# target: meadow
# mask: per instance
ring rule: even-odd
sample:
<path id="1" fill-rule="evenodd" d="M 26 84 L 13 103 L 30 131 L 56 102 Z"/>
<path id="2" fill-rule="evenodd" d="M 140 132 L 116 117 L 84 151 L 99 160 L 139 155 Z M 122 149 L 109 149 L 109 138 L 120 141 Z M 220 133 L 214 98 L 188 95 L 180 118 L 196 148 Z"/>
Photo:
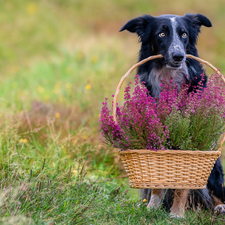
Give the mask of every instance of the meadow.
<path id="1" fill-rule="evenodd" d="M 133 224 L 225 224 L 224 215 L 216 215 L 209 211 L 187 211 L 185 219 L 179 220 L 170 218 L 168 213 L 162 209 L 147 211 L 145 204 L 140 198 L 138 191 L 129 188 L 127 177 L 120 162 L 116 149 L 111 149 L 104 146 L 100 140 L 99 116 L 102 102 L 113 94 L 120 78 L 137 60 L 139 46 L 138 39 L 135 35 L 127 32 L 119 33 L 120 28 L 130 19 L 145 14 L 156 16 L 162 14 L 177 14 L 182 15 L 188 12 L 205 14 L 212 22 L 213 28 L 203 28 L 198 43 L 198 47 L 201 58 L 209 61 L 223 72 L 225 68 L 225 47 L 224 28 L 225 16 L 224 12 L 225 4 L 223 0 L 196 1 L 192 0 L 178 1 L 153 0 L 149 1 L 119 0 L 111 1 L 95 0 L 55 0 L 43 1 L 14 0 L 1 2 L 0 27 L 0 117 L 0 224 Z M 133 82 L 134 74 L 128 80 Z M 213 73 L 207 68 L 208 74 Z M 120 103 L 124 97 L 120 96 Z"/>

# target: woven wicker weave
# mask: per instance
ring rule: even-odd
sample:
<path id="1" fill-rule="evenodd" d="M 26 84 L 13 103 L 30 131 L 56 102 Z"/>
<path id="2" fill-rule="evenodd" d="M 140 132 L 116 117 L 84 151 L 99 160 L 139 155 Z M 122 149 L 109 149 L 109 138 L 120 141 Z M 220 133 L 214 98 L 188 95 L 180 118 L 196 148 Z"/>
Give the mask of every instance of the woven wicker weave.
<path id="1" fill-rule="evenodd" d="M 129 150 L 127 151 L 122 151 L 119 153 L 124 166 L 127 173 L 129 177 L 130 186 L 134 188 L 151 188 L 158 189 L 156 188 L 165 189 L 171 188 L 174 189 L 202 189 L 206 187 L 207 181 L 216 160 L 220 155 L 220 151 L 197 151 L 173 150 L 157 151 L 157 152 L 149 150 Z"/>
<path id="2" fill-rule="evenodd" d="M 179 150 L 161 150 L 157 151 L 149 150 L 134 150 L 120 151 L 119 154 L 126 171 L 129 177 L 130 186 L 133 188 L 142 188 L 165 189 L 171 188 L 172 189 L 202 189 L 206 187 L 208 178 L 217 159 L 221 154 L 221 148 L 217 151 L 201 151 Z M 118 85 L 114 96 L 113 109 L 113 117 L 115 122 L 117 122 L 116 115 L 116 105 L 119 92 L 122 85 L 127 76 L 136 68 L 140 65 L 150 60 L 163 57 L 161 54 L 156 56 L 152 56 L 143 60 L 131 67 L 125 75 L 121 79 Z M 192 58 L 205 64 L 212 68 L 215 72 L 219 74 L 225 83 L 225 79 L 223 76 L 217 69 L 208 62 L 191 55 L 187 55 L 187 57 Z M 225 139 L 225 135 L 224 135 L 221 142 L 221 147 Z"/>

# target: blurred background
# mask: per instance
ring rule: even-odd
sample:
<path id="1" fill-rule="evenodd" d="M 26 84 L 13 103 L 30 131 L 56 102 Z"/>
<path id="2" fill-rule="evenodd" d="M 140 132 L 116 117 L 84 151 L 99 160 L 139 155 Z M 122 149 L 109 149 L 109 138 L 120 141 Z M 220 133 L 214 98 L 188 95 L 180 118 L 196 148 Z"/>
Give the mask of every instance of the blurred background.
<path id="1" fill-rule="evenodd" d="M 1 2 L 0 27 L 0 113 L 2 119 L 0 123 L 2 142 L 7 148 L 2 147 L 1 161 L 3 166 L 6 155 L 20 166 L 21 171 L 26 171 L 36 166 L 46 159 L 53 169 L 57 160 L 73 160 L 84 155 L 85 160 L 90 170 L 104 176 L 116 176 L 122 173 L 122 169 L 119 163 L 116 150 L 104 148 L 100 140 L 100 132 L 98 123 L 101 105 L 105 97 L 110 98 L 113 93 L 120 78 L 137 60 L 140 45 L 136 35 L 126 32 L 119 33 L 120 28 L 130 19 L 146 14 L 157 16 L 161 14 L 171 14 L 200 13 L 206 15 L 211 21 L 214 27 L 210 28 L 203 27 L 198 42 L 199 55 L 204 59 L 210 62 L 225 73 L 225 27 L 225 0 L 182 0 L 167 1 L 163 0 L 116 0 L 112 1 L 100 0 L 40 0 L 36 1 L 22 0 L 13 0 Z M 208 74 L 212 72 L 207 68 Z M 16 152 L 21 147 L 20 153 Z"/>

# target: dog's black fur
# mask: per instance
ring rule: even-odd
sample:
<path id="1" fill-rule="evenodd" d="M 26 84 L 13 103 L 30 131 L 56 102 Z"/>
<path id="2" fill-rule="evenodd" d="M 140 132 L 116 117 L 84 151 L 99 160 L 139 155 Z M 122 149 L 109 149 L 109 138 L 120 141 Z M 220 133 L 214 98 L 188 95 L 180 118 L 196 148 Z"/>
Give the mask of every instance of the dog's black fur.
<path id="1" fill-rule="evenodd" d="M 142 81 L 143 81 L 153 97 L 159 97 L 161 88 L 160 85 L 162 79 L 173 77 L 178 84 L 178 88 L 184 81 L 190 85 L 189 91 L 192 91 L 197 84 L 202 79 L 202 75 L 204 74 L 203 87 L 206 87 L 207 77 L 203 69 L 201 64 L 197 61 L 186 57 L 187 54 L 198 56 L 196 45 L 201 26 L 212 27 L 211 23 L 209 19 L 203 15 L 199 14 L 186 14 L 185 16 L 165 15 L 154 17 L 146 15 L 131 20 L 122 27 L 120 31 L 127 30 L 138 35 L 141 43 L 141 48 L 139 54 L 139 61 L 140 61 L 152 55 L 162 54 L 163 58 L 150 61 L 138 67 L 138 73 Z M 214 203 L 211 193 L 223 202 L 225 201 L 225 191 L 223 187 L 224 182 L 223 173 L 223 169 L 220 161 L 218 158 L 208 180 L 207 189 L 202 190 L 192 191 L 189 196 L 189 202 L 191 206 L 199 204 L 208 208 L 212 208 Z M 173 190 L 167 190 L 164 200 L 164 206 L 169 210 L 172 204 L 173 198 Z M 149 203 L 151 190 L 147 189 L 144 189 L 142 195 Z M 166 72 L 170 74 L 162 74 Z"/>

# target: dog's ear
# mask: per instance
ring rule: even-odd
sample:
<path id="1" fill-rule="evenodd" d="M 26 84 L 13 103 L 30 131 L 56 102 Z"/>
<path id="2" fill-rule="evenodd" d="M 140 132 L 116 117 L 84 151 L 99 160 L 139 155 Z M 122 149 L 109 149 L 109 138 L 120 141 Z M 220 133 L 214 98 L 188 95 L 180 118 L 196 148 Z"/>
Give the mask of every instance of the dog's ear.
<path id="1" fill-rule="evenodd" d="M 194 27 L 194 28 L 198 29 L 199 32 L 200 30 L 200 28 L 202 25 L 208 27 L 212 27 L 211 21 L 205 16 L 201 14 L 185 14 L 185 16 L 184 17 L 190 21 L 191 21 L 191 22 Z"/>
<path id="2" fill-rule="evenodd" d="M 190 41 L 192 44 L 196 44 L 197 38 L 200 31 L 200 29 L 202 25 L 208 27 L 212 27 L 212 25 L 209 19 L 205 16 L 201 14 L 185 14 L 184 19 L 191 25 L 189 26 L 191 30 L 190 31 Z"/>
<path id="3" fill-rule="evenodd" d="M 147 37 L 148 39 L 150 32 L 150 26 L 148 26 L 148 25 L 153 22 L 151 21 L 155 18 L 149 15 L 143 15 L 145 16 L 135 18 L 127 22 L 120 30 L 120 32 L 126 30 L 133 33 L 137 33 L 140 38 L 140 41 L 144 42 Z"/>

